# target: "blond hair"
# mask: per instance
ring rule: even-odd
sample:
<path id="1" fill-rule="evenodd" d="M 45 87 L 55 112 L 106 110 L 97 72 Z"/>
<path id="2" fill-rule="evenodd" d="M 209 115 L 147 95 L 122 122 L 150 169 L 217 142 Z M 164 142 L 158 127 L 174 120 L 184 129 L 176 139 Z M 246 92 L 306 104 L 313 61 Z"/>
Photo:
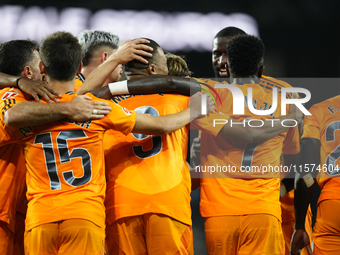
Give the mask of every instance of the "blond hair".
<path id="1" fill-rule="evenodd" d="M 175 76 L 191 76 L 192 74 L 192 72 L 190 71 L 186 62 L 184 59 L 184 57 L 167 52 L 165 55 L 167 59 L 168 73 L 168 75 Z"/>

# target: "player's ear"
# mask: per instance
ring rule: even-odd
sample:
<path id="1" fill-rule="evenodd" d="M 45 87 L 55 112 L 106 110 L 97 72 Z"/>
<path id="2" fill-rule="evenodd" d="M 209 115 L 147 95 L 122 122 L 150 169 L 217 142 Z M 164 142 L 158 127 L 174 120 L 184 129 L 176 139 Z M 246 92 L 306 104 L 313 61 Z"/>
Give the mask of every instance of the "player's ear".
<path id="1" fill-rule="evenodd" d="M 32 78 L 33 74 L 32 70 L 30 66 L 25 66 L 23 70 L 22 75 L 27 78 L 30 79 Z"/>
<path id="2" fill-rule="evenodd" d="M 147 68 L 149 75 L 157 74 L 156 68 L 155 64 L 149 64 L 148 68 Z"/>
<path id="3" fill-rule="evenodd" d="M 109 56 L 110 55 L 106 52 L 103 52 L 101 55 L 101 62 L 104 62 Z"/>
<path id="4" fill-rule="evenodd" d="M 82 68 L 83 64 L 81 60 L 77 73 L 81 73 Z"/>

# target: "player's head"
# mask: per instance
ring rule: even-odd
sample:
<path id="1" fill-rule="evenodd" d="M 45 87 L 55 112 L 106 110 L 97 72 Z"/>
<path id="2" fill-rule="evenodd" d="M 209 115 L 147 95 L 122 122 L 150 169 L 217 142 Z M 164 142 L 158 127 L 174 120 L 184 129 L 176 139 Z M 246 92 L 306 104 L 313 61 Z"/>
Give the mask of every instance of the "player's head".
<path id="1" fill-rule="evenodd" d="M 51 80 L 62 81 L 70 81 L 74 79 L 78 71 L 80 71 L 81 65 L 81 56 L 82 48 L 78 41 L 78 39 L 68 32 L 56 32 L 49 35 L 42 40 L 40 48 L 40 58 L 41 56 L 40 68 L 41 72 L 46 74 Z"/>
<path id="2" fill-rule="evenodd" d="M 214 38 L 213 42 L 212 55 L 212 62 L 215 75 L 216 78 L 224 78 L 229 77 L 229 75 L 226 69 L 227 59 L 226 53 L 226 49 L 227 45 L 232 38 L 238 35 L 242 35 L 246 34 L 244 31 L 238 28 L 234 27 L 226 27 L 218 32 Z"/>
<path id="3" fill-rule="evenodd" d="M 94 57 L 99 54 L 100 56 L 103 52 L 107 52 L 108 56 L 112 54 L 114 50 L 117 50 L 119 46 L 119 37 L 112 33 L 104 31 L 98 30 L 85 30 L 81 32 L 78 38 L 79 42 L 82 46 L 82 57 L 83 66 L 86 66 L 90 64 Z"/>
<path id="4" fill-rule="evenodd" d="M 27 40 L 13 40 L 0 44 L 0 71 L 10 75 L 26 77 L 30 79 L 41 79 L 42 76 L 39 69 L 39 65 L 40 57 L 38 51 L 37 52 L 38 46 L 35 41 Z"/>
<path id="5" fill-rule="evenodd" d="M 184 57 L 167 52 L 165 55 L 167 60 L 168 74 L 168 75 L 175 76 L 184 76 L 184 77 L 193 75 L 192 74 L 192 73 L 189 69 Z"/>
<path id="6" fill-rule="evenodd" d="M 119 46 L 120 42 L 118 35 L 116 35 L 110 32 L 98 30 L 85 30 L 81 32 L 78 38 L 79 42 L 82 46 L 83 50 L 82 57 L 83 67 L 85 68 L 89 66 L 95 68 L 101 64 L 104 61 L 112 54 L 117 51 Z M 116 69 L 111 74 L 107 81 L 109 83 L 119 80 L 121 78 L 120 76 L 123 71 L 122 65 L 118 65 Z"/>
<path id="7" fill-rule="evenodd" d="M 233 38 L 227 45 L 227 59 L 229 72 L 231 77 L 242 77 L 246 78 L 255 76 L 260 78 L 262 74 L 263 69 L 264 51 L 264 45 L 261 39 L 257 37 L 250 35 L 238 35 Z"/>
<path id="8" fill-rule="evenodd" d="M 152 57 L 142 57 L 145 58 L 148 62 L 148 64 L 145 64 L 137 60 L 134 60 L 129 62 L 125 64 L 125 71 L 128 77 L 135 75 L 150 75 L 157 74 L 168 75 L 167 60 L 163 51 L 161 47 L 153 40 L 147 38 L 143 38 L 146 39 L 151 42 L 150 43 L 145 45 L 149 46 L 153 48 L 152 55 Z"/>

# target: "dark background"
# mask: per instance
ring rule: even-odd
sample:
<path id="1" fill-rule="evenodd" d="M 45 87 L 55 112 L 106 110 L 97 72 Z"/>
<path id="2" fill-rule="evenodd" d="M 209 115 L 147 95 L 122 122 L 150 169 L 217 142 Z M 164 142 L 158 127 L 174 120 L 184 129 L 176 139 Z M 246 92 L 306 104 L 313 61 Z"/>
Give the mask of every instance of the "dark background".
<path id="1" fill-rule="evenodd" d="M 43 7 L 54 6 L 61 10 L 67 7 L 85 7 L 94 12 L 103 9 L 128 10 L 150 10 L 164 12 L 198 12 L 202 13 L 219 12 L 227 14 L 240 12 L 248 14 L 254 17 L 258 24 L 259 33 L 266 47 L 265 64 L 265 74 L 271 76 L 279 78 L 323 78 L 321 79 L 298 79 L 290 80 L 293 86 L 304 87 L 311 91 L 312 99 L 306 106 L 308 108 L 313 104 L 334 96 L 340 94 L 339 79 L 329 79 L 340 77 L 340 55 L 339 51 L 340 39 L 340 2 L 336 0 L 284 0 L 270 0 L 210 1 L 198 0 L 194 1 L 184 0 L 162 1 L 141 0 L 119 1 L 86 0 L 78 1 L 60 0 L 56 1 L 36 0 L 26 1 L 20 0 L 12 1 L 1 0 L 0 5 L 21 5 L 27 7 L 35 5 Z M 185 55 L 190 68 L 194 73 L 194 77 L 213 77 L 213 71 L 211 67 L 211 52 L 174 52 L 181 55 Z M 199 191 L 193 191 L 192 196 L 193 221 L 195 254 L 206 254 L 203 227 L 204 222 L 198 214 Z"/>
<path id="2" fill-rule="evenodd" d="M 27 7 L 35 5 L 44 7 L 54 6 L 61 10 L 67 7 L 85 7 L 90 9 L 94 12 L 101 9 L 130 10 L 151 10 L 163 12 L 199 12 L 203 13 L 220 12 L 227 14 L 241 12 L 253 16 L 257 21 L 260 35 L 266 46 L 266 73 L 275 77 L 339 77 L 340 71 L 339 51 L 340 33 L 340 2 L 336 0 L 284 0 L 259 0 L 255 1 L 247 0 L 236 1 L 218 0 L 211 1 L 199 0 L 194 1 L 184 0 L 163 1 L 141 0 L 118 1 L 88 0 L 77 1 L 61 0 L 56 1 L 36 0 L 27 1 L 19 0 L 2 0 L 0 5 L 22 5 Z M 212 60 L 210 53 L 185 52 L 188 62 L 196 77 L 213 77 L 213 71 L 208 63 Z"/>

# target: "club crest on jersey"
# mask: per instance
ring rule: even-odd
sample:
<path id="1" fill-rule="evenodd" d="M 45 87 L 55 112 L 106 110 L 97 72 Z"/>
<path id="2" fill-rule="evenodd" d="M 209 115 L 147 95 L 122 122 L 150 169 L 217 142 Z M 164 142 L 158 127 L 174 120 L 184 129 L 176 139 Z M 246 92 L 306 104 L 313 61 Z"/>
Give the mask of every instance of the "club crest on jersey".
<path id="1" fill-rule="evenodd" d="M 2 97 L 1 99 L 4 100 L 10 99 L 15 97 L 15 96 L 19 95 L 19 93 L 15 91 L 7 91 Z"/>
<path id="2" fill-rule="evenodd" d="M 123 107 L 122 108 L 122 109 L 126 115 L 132 115 L 132 111 L 131 113 L 127 108 Z"/>

